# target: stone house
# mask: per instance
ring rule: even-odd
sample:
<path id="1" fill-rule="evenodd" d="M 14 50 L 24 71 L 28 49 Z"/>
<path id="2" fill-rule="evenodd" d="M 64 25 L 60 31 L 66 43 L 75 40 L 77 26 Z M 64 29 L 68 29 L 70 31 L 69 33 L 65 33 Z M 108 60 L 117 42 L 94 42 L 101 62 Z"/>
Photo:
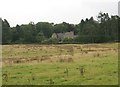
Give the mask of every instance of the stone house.
<path id="1" fill-rule="evenodd" d="M 74 36 L 74 32 L 72 31 L 64 33 L 64 40 L 66 38 L 70 39 L 71 37 L 73 40 Z"/>
<path id="2" fill-rule="evenodd" d="M 73 31 L 69 31 L 71 32 L 59 33 L 53 33 L 51 38 L 56 39 L 62 40 L 66 38 L 68 39 L 72 38 L 72 39 L 76 37 L 77 36 L 75 36 Z"/>
<path id="3" fill-rule="evenodd" d="M 51 38 L 56 39 L 57 39 L 57 34 L 55 33 L 53 33 L 51 37 Z"/>

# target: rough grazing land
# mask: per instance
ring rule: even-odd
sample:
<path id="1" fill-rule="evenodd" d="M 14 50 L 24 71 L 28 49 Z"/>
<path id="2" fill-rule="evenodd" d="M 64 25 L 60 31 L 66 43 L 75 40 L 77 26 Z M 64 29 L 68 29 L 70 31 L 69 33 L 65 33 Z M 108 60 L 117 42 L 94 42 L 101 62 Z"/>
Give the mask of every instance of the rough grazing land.
<path id="1" fill-rule="evenodd" d="M 72 44 L 52 45 L 25 45 L 3 45 L 3 72 L 2 76 L 3 82 L 3 84 L 12 85 L 25 85 L 29 84 L 36 85 L 51 85 L 49 84 L 56 85 L 64 85 L 69 84 L 76 85 L 74 84 L 81 85 L 113 85 L 118 84 L 118 49 L 117 47 L 118 43 L 110 43 L 105 44 Z"/>

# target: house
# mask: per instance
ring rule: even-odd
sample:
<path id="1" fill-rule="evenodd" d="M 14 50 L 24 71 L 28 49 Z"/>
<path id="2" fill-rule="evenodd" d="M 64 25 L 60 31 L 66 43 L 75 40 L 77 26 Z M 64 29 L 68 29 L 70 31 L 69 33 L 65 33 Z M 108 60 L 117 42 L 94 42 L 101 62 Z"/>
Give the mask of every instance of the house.
<path id="1" fill-rule="evenodd" d="M 57 39 L 62 40 L 63 40 L 64 36 L 64 33 L 57 33 Z"/>
<path id="2" fill-rule="evenodd" d="M 62 40 L 66 38 L 68 39 L 72 38 L 72 39 L 76 37 L 77 36 L 75 36 L 73 31 L 69 31 L 71 32 L 59 33 L 53 33 L 51 38 L 56 39 Z"/>
<path id="3" fill-rule="evenodd" d="M 72 31 L 64 33 L 64 40 L 66 38 L 70 39 L 71 37 L 73 40 L 74 36 L 74 32 Z"/>
<path id="4" fill-rule="evenodd" d="M 51 37 L 51 38 L 56 39 L 57 39 L 57 34 L 55 33 L 53 33 Z"/>

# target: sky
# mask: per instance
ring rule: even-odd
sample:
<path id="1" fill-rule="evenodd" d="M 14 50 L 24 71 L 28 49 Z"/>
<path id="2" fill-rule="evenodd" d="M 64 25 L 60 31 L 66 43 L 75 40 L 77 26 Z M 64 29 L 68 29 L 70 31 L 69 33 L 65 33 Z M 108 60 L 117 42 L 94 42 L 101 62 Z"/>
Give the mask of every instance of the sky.
<path id="1" fill-rule="evenodd" d="M 98 14 L 101 10 L 101 12 L 109 13 L 109 15 L 118 15 L 118 1 L 120 0 L 0 0 L 0 17 L 3 19 L 7 19 L 10 24 L 11 27 L 16 26 L 16 24 L 20 24 L 19 25 L 23 24 L 27 24 L 32 21 L 35 23 L 39 22 L 62 23 L 63 21 L 69 23 L 76 24 L 80 23 L 81 19 L 91 18 L 89 17 L 93 16 L 96 20 Z"/>

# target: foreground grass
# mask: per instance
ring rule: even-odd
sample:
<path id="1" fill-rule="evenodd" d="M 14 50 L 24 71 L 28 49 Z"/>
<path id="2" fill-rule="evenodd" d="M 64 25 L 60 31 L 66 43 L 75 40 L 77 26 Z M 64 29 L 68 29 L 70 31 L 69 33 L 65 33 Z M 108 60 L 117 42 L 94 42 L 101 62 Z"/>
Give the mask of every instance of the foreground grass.
<path id="1" fill-rule="evenodd" d="M 117 85 L 118 83 L 118 58 L 117 45 L 119 44 L 114 43 L 112 44 L 102 44 L 74 45 L 73 44 L 67 45 L 50 45 L 52 46 L 46 45 L 11 45 L 3 46 L 3 60 L 6 59 L 6 60 L 14 58 L 14 59 L 21 58 L 32 58 L 36 57 L 38 58 L 47 55 L 46 57 L 49 57 L 50 59 L 43 61 L 38 62 L 36 61 L 23 62 L 19 63 L 7 64 L 3 64 L 3 74 L 5 75 L 3 79 L 3 84 L 12 85 L 30 85 L 28 84 L 35 85 L 47 85 L 51 84 L 60 85 L 86 85 Z M 66 49 L 69 49 L 69 47 L 74 47 L 74 55 L 69 54 Z M 68 62 L 64 61 L 67 57 L 72 57 L 73 61 Z M 85 71 L 82 76 L 81 70 L 82 66 Z M 57 48 L 58 47 L 62 50 L 61 54 Z M 62 58 L 65 59 L 62 61 L 58 61 Z"/>

